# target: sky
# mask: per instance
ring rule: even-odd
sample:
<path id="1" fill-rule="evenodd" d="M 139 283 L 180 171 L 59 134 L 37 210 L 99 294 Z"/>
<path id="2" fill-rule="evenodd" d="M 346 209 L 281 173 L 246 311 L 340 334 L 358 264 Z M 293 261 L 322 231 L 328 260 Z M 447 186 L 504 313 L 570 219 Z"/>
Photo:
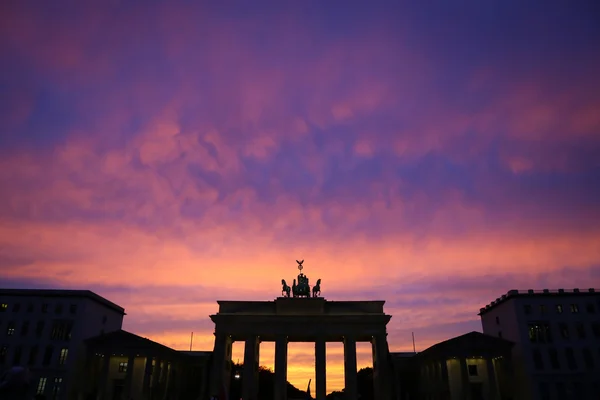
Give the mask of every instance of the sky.
<path id="1" fill-rule="evenodd" d="M 291 282 L 298 272 L 295 259 L 304 259 L 304 271 L 312 282 L 322 278 L 322 295 L 329 300 L 386 300 L 390 351 L 411 351 L 414 331 L 417 351 L 454 336 L 481 328 L 478 309 L 511 289 L 600 287 L 600 6 L 594 1 L 457 0 L 344 2 L 340 1 L 59 1 L 6 0 L 0 8 L 0 287 L 90 289 L 127 309 L 123 329 L 178 349 L 187 349 L 194 331 L 194 350 L 212 350 L 214 326 L 208 317 L 217 311 L 217 300 L 272 300 L 281 294 L 281 278 Z M 311 345 L 290 345 L 288 379 L 303 390 L 314 373 L 314 353 Z M 342 344 L 328 344 L 328 391 L 343 387 Z M 273 366 L 273 343 L 261 344 L 261 364 Z M 369 346 L 360 344 L 358 366 L 369 366 Z M 243 360 L 243 344 L 234 344 L 234 357 Z"/>

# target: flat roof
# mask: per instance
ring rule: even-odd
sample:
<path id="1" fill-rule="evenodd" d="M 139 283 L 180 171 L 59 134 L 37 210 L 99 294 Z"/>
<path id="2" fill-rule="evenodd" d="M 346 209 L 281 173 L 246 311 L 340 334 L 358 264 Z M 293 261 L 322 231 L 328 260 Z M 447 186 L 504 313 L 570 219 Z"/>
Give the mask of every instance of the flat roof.
<path id="1" fill-rule="evenodd" d="M 78 290 L 56 289 L 4 289 L 0 288 L 0 295 L 31 297 L 71 297 L 86 298 L 90 299 L 124 315 L 126 315 L 124 308 L 89 290 Z"/>
<path id="2" fill-rule="evenodd" d="M 600 296 L 600 289 L 588 288 L 590 289 L 583 289 L 575 288 L 573 289 L 551 289 L 535 290 L 531 289 L 525 290 L 515 290 L 517 289 L 510 290 L 505 294 L 480 309 L 478 315 L 482 315 L 488 312 L 497 306 L 511 299 L 527 297 L 565 297 L 597 295 Z"/>

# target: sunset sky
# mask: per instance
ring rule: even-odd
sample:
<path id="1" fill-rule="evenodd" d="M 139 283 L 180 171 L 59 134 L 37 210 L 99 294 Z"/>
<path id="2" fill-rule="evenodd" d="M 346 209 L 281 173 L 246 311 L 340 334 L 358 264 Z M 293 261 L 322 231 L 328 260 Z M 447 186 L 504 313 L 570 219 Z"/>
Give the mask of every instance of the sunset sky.
<path id="1" fill-rule="evenodd" d="M 178 349 L 188 349 L 192 330 L 195 350 L 213 350 L 213 326 L 207 315 L 217 312 L 216 300 L 272 300 L 281 294 L 281 278 L 290 282 L 298 274 L 295 259 L 305 259 L 305 272 L 313 282 L 322 278 L 322 295 L 329 300 L 386 300 L 390 351 L 412 351 L 411 331 L 415 333 L 417 350 L 468 331 L 481 329 L 477 310 L 510 289 L 600 286 L 600 8 L 595 1 L 458 0 L 349 2 L 345 1 L 157 1 L 153 0 L 55 1 L 5 0 L 0 5 L 0 287 L 90 289 L 126 308 L 124 329 Z M 288 379 L 302 389 L 314 374 L 314 351 L 310 345 L 291 344 Z M 328 391 L 343 387 L 342 345 L 328 345 Z M 261 346 L 261 364 L 273 367 L 273 343 Z M 369 346 L 360 344 L 359 366 L 370 365 Z M 243 344 L 234 344 L 234 358 L 243 360 Z"/>

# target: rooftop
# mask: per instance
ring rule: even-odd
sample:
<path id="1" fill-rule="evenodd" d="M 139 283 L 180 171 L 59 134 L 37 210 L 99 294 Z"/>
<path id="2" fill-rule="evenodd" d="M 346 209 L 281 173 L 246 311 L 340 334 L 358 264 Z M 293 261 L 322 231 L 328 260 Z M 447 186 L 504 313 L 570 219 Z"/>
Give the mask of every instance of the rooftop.
<path id="1" fill-rule="evenodd" d="M 124 308 L 89 290 L 76 290 L 54 289 L 0 289 L 0 296 L 12 296 L 35 297 L 65 297 L 86 298 L 90 299 L 126 316 Z"/>
<path id="2" fill-rule="evenodd" d="M 600 289 L 589 288 L 585 290 L 577 288 L 572 289 L 551 289 L 535 290 L 531 289 L 525 290 L 510 290 L 505 294 L 480 309 L 479 315 L 483 315 L 495 307 L 511 299 L 521 297 L 542 297 L 579 296 L 600 295 Z"/>

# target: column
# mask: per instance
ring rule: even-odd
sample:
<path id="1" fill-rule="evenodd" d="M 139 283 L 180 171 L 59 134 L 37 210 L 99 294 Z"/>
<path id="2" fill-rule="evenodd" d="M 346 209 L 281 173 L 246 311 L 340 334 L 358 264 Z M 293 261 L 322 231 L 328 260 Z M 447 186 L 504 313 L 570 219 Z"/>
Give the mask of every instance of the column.
<path id="1" fill-rule="evenodd" d="M 374 383 L 373 381 L 374 389 L 374 397 L 377 399 L 386 400 L 391 399 L 391 380 L 389 379 L 391 370 L 391 366 L 389 364 L 389 352 L 386 332 L 373 337 L 372 342 L 373 361 L 374 369 Z"/>
<path id="2" fill-rule="evenodd" d="M 493 400 L 497 399 L 499 394 L 497 389 L 496 380 L 495 368 L 493 360 L 490 356 L 487 359 L 487 369 L 489 389 L 489 400 Z"/>
<path id="3" fill-rule="evenodd" d="M 134 368 L 135 356 L 131 355 L 128 358 L 127 364 L 127 368 L 125 377 L 124 388 L 124 397 L 125 395 L 127 399 L 132 397 L 131 389 L 132 383 L 132 379 Z"/>
<path id="4" fill-rule="evenodd" d="M 460 365 L 461 381 L 461 396 L 460 398 L 465 400 L 470 399 L 470 382 L 467 365 L 467 361 L 465 357 L 460 357 L 459 360 Z"/>
<path id="5" fill-rule="evenodd" d="M 244 368 L 242 380 L 242 394 L 243 400 L 257 400 L 258 392 L 258 374 L 259 352 L 259 348 L 260 342 L 258 336 L 251 336 L 245 340 L 244 364 Z"/>
<path id="6" fill-rule="evenodd" d="M 169 396 L 169 392 L 172 382 L 171 374 L 172 376 L 172 363 L 166 361 L 165 363 L 166 375 L 165 380 L 164 391 L 162 396 L 163 400 L 166 400 Z"/>
<path id="7" fill-rule="evenodd" d="M 344 363 L 345 385 L 345 396 L 346 400 L 357 400 L 357 367 L 356 346 L 356 342 L 355 338 L 346 336 L 344 339 Z"/>
<path id="8" fill-rule="evenodd" d="M 110 369 L 110 353 L 104 353 L 103 356 L 101 369 L 100 378 L 98 384 L 98 395 L 99 395 L 98 399 L 103 400 L 106 396 L 108 383 L 110 374 L 109 375 Z"/>
<path id="9" fill-rule="evenodd" d="M 162 361 L 158 356 L 155 359 L 152 375 L 150 395 L 150 399 L 155 400 L 158 398 L 157 395 L 159 393 L 160 385 L 161 367 Z"/>
<path id="10" fill-rule="evenodd" d="M 142 393 L 143 399 L 149 399 L 150 379 L 151 379 L 152 371 L 152 364 L 153 358 L 150 354 L 146 358 L 144 373 L 142 387 Z"/>
<path id="11" fill-rule="evenodd" d="M 315 364 L 316 386 L 315 392 L 316 400 L 325 400 L 326 396 L 326 342 L 324 338 L 318 338 L 315 343 Z"/>
<path id="12" fill-rule="evenodd" d="M 447 363 L 447 359 L 443 359 L 441 362 L 441 385 L 444 395 L 449 394 L 450 391 L 449 380 Z"/>
<path id="13" fill-rule="evenodd" d="M 275 349 L 275 381 L 274 396 L 275 400 L 287 400 L 287 358 L 288 342 L 286 336 L 281 336 L 276 338 Z"/>
<path id="14" fill-rule="evenodd" d="M 215 334 L 215 344 L 214 346 L 212 364 L 210 374 L 210 396 L 218 396 L 224 386 L 225 378 L 226 359 L 228 335 L 224 333 Z"/>

